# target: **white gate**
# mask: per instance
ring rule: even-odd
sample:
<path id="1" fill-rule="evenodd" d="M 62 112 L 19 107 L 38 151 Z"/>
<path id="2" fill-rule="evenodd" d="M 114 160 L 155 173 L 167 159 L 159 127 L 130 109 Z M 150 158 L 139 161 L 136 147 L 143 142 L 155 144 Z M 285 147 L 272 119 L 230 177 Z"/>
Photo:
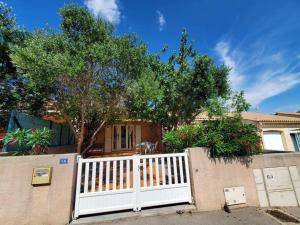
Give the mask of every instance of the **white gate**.
<path id="1" fill-rule="evenodd" d="M 81 215 L 129 209 L 137 211 L 144 207 L 168 204 L 187 202 L 191 203 L 191 194 L 189 168 L 187 153 L 183 153 L 150 155 L 136 155 L 125 157 L 97 158 L 91 159 L 83 159 L 79 156 L 78 163 L 78 168 L 74 217 L 76 218 Z"/>

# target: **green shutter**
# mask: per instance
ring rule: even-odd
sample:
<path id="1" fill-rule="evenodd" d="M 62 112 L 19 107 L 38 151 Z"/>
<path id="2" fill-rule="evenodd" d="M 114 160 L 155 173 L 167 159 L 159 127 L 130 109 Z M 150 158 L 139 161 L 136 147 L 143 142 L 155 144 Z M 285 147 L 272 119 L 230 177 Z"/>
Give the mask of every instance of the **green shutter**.
<path id="1" fill-rule="evenodd" d="M 299 153 L 300 147 L 300 133 L 295 133 L 295 137 L 297 146 L 297 150 Z"/>

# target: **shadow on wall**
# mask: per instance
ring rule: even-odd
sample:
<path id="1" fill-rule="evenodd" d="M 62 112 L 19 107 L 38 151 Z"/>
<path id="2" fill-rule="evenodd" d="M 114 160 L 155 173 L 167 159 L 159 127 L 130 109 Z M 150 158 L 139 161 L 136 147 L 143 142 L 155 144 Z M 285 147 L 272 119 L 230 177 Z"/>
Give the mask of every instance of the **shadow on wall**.
<path id="1" fill-rule="evenodd" d="M 237 156 L 227 157 L 215 157 L 215 158 L 210 156 L 210 150 L 207 148 L 201 148 L 202 152 L 203 150 L 211 162 L 216 163 L 214 164 L 220 163 L 231 164 L 238 163 L 247 167 L 248 169 L 250 166 L 250 165 L 253 161 L 253 157 L 251 156 L 235 157 Z"/>

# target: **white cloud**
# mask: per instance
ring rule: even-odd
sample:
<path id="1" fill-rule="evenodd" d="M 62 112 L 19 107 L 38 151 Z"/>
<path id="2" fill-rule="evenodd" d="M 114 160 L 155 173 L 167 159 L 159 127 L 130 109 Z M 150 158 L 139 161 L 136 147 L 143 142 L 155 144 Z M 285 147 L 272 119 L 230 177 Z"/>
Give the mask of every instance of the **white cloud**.
<path id="1" fill-rule="evenodd" d="M 236 63 L 233 59 L 229 54 L 229 47 L 227 43 L 220 41 L 216 46 L 216 50 L 225 65 L 231 68 L 230 74 L 229 75 L 229 79 L 232 89 L 237 90 L 235 89 L 239 89 L 240 86 L 244 79 L 244 76 L 237 71 L 237 67 Z"/>
<path id="2" fill-rule="evenodd" d="M 267 54 L 262 51 L 263 48 L 258 48 L 246 54 L 238 49 L 232 49 L 229 43 L 221 40 L 216 46 L 215 49 L 222 62 L 231 69 L 229 76 L 229 80 L 233 91 L 237 91 L 244 90 L 246 99 L 251 103 L 254 108 L 259 106 L 260 103 L 269 98 L 280 94 L 294 87 L 295 85 L 300 84 L 300 72 L 296 72 L 299 67 L 299 62 L 291 63 L 292 60 L 286 59 L 281 51 L 273 54 Z"/>
<path id="3" fill-rule="evenodd" d="M 85 0 L 85 4 L 92 13 L 97 17 L 99 16 L 100 17 L 114 24 L 118 24 L 120 21 L 121 13 L 119 9 L 119 7 L 117 3 L 117 0 Z"/>
<path id="4" fill-rule="evenodd" d="M 161 32 L 163 30 L 166 24 L 166 21 L 163 14 L 158 10 L 156 11 L 158 15 L 158 19 L 159 29 Z"/>

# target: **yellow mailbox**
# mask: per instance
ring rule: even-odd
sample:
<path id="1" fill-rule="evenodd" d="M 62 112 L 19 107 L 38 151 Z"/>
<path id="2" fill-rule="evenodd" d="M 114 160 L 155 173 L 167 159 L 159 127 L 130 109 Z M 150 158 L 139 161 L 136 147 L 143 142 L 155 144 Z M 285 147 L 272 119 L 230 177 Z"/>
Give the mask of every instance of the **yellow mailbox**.
<path id="1" fill-rule="evenodd" d="M 51 182 L 52 171 L 52 167 L 35 167 L 33 168 L 32 181 L 32 185 L 36 186 L 39 185 L 49 185 Z"/>

